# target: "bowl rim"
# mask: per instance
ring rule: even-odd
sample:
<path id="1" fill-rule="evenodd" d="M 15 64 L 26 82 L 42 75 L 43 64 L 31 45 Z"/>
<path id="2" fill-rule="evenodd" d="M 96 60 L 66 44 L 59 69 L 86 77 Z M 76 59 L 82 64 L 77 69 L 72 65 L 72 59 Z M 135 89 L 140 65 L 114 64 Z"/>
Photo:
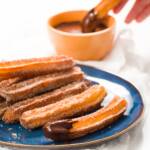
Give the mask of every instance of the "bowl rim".
<path id="1" fill-rule="evenodd" d="M 50 24 L 50 21 L 57 16 L 67 13 L 77 13 L 82 12 L 86 12 L 89 10 L 68 10 L 70 11 L 65 11 L 58 13 L 57 13 L 54 15 L 48 18 L 47 25 L 48 25 L 48 29 L 58 34 L 64 35 L 65 36 L 80 37 L 84 37 L 93 36 L 101 34 L 106 33 L 112 30 L 116 27 L 116 19 L 111 15 L 107 15 L 113 19 L 113 24 L 107 28 L 103 30 L 95 32 L 89 33 L 83 33 L 85 34 L 81 33 L 71 33 L 62 31 L 57 29 Z"/>

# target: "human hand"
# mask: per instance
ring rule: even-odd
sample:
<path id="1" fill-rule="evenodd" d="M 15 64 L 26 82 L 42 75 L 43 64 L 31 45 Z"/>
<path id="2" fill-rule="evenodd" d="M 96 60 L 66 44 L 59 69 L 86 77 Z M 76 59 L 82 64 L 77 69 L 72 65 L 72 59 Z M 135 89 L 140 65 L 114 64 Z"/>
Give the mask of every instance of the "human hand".
<path id="1" fill-rule="evenodd" d="M 127 23 L 133 22 L 131 21 L 135 20 L 138 22 L 141 22 L 149 16 L 150 16 L 150 0 L 136 0 L 136 1 L 132 8 L 128 14 L 125 21 Z M 119 13 L 121 10 L 129 0 L 124 0 L 114 9 L 114 13 Z"/>

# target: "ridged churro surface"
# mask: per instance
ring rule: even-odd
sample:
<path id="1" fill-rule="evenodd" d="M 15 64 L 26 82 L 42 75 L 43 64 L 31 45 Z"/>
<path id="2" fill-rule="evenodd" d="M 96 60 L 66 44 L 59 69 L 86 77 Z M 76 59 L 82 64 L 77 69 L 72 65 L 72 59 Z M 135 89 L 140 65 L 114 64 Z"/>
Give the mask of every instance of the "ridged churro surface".
<path id="1" fill-rule="evenodd" d="M 68 69 L 72 68 L 74 66 L 74 62 L 73 62 L 72 58 L 64 56 L 51 56 L 53 57 L 37 58 L 26 59 L 10 61 L 5 61 L 0 63 L 0 79 L 6 78 L 6 79 L 8 78 L 20 76 L 27 76 L 38 75 L 52 72 L 65 70 Z"/>
<path id="2" fill-rule="evenodd" d="M 61 140 L 69 140 L 77 138 L 93 132 L 101 129 L 111 124 L 121 117 L 127 108 L 127 101 L 118 97 L 114 97 L 110 103 L 109 104 L 109 105 L 95 112 L 88 115 L 73 119 L 62 120 L 51 123 L 51 122 L 46 124 L 43 129 L 46 137 L 56 140 L 60 141 Z"/>
<path id="3" fill-rule="evenodd" d="M 90 85 L 90 81 L 84 80 L 82 81 L 80 81 L 74 82 L 70 84 L 64 86 L 60 88 L 46 93 L 39 96 L 36 96 L 32 98 L 19 102 L 7 108 L 7 110 L 4 115 L 3 117 L 3 121 L 5 121 L 5 123 L 13 123 L 14 121 L 18 121 L 22 113 L 29 110 L 40 107 L 46 106 L 46 105 L 54 103 L 61 100 L 62 99 L 66 97 L 72 96 L 80 93 L 87 89 Z"/>
<path id="4" fill-rule="evenodd" d="M 21 125 L 25 127 L 30 129 L 38 127 L 43 125 L 49 121 L 52 122 L 56 120 L 57 120 L 73 116 L 74 115 L 81 112 L 86 112 L 91 107 L 101 103 L 106 94 L 106 91 L 104 87 L 99 85 L 93 85 L 93 86 L 89 88 L 85 91 L 80 94 L 65 99 L 59 102 L 57 102 L 53 104 L 48 105 L 44 107 L 34 109 L 23 113 L 20 119 L 20 121 Z"/>
<path id="5" fill-rule="evenodd" d="M 0 119 L 1 119 L 7 108 L 7 105 L 5 101 L 1 102 L 0 103 Z"/>
<path id="6" fill-rule="evenodd" d="M 75 67 L 69 70 L 45 75 L 39 76 L 14 84 L 13 85 L 6 88 L 1 89 L 0 91 L 0 95 L 5 98 L 7 102 L 11 104 L 21 100 L 29 98 L 41 93 L 49 91 L 57 88 L 70 83 L 76 81 L 82 80 L 84 78 L 83 73 L 80 69 L 79 67 Z"/>

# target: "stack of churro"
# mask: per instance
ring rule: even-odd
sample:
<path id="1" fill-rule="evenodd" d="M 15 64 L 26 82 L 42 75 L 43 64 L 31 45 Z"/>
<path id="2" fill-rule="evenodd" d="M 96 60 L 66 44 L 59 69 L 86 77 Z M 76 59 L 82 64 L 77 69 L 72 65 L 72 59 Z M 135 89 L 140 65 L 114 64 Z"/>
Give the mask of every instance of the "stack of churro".
<path id="1" fill-rule="evenodd" d="M 20 117 L 24 112 L 38 107 L 42 107 L 49 104 L 59 101 L 68 96 L 74 95 L 79 93 L 85 90 L 90 84 L 88 81 L 84 80 L 84 75 L 80 68 L 75 66 L 75 64 L 72 58 L 64 56 L 52 56 L 54 57 L 41 58 L 37 58 L 21 60 L 13 61 L 1 62 L 0 65 L 0 118 L 7 123 L 12 123 L 16 121 L 19 121 Z"/>
<path id="2" fill-rule="evenodd" d="M 65 140 L 65 138 L 60 136 L 63 132 L 67 139 L 71 139 L 82 136 L 108 125 L 121 116 L 126 109 L 126 101 L 116 96 L 108 107 L 101 109 L 100 104 L 103 100 L 107 93 L 106 89 L 102 86 L 97 84 L 93 86 L 90 81 L 86 80 L 84 74 L 79 67 L 75 66 L 75 64 L 72 58 L 64 56 L 53 56 L 53 57 L 29 59 L 5 62 L 0 62 L 0 116 L 2 120 L 6 123 L 10 123 L 19 122 L 24 127 L 28 129 L 32 129 L 44 126 L 43 130 L 46 136 L 51 138 L 55 140 Z M 84 127 L 89 125 L 89 128 Z M 91 114 L 85 115 L 90 112 Z M 91 113 L 97 110 L 97 112 Z M 78 116 L 80 118 L 75 118 Z M 100 125 L 97 127 L 98 123 Z M 66 119 L 68 120 L 61 120 Z"/>

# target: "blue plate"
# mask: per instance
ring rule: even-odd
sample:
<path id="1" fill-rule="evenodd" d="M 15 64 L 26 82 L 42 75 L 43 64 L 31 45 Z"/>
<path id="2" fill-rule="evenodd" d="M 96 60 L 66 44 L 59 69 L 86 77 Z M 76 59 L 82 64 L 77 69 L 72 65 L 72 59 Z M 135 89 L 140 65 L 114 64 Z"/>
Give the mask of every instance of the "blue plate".
<path id="1" fill-rule="evenodd" d="M 139 92 L 138 91 L 132 84 L 125 80 L 117 76 L 101 70 L 91 67 L 83 65 L 79 65 L 85 73 L 87 76 L 87 78 L 95 82 L 98 82 L 106 87 L 109 92 L 108 96 L 105 99 L 103 105 L 106 105 L 107 101 L 109 101 L 109 97 L 111 97 L 111 95 L 115 94 L 119 95 L 128 99 L 128 109 L 124 116 L 115 123 L 108 127 L 102 130 L 98 131 L 94 133 L 70 142 L 68 143 L 61 143 L 55 142 L 51 140 L 47 140 L 44 136 L 42 131 L 41 128 L 31 131 L 29 131 L 25 129 L 18 124 L 12 124 L 10 125 L 6 124 L 2 121 L 0 121 L 0 144 L 5 145 L 19 147 L 26 147 L 48 149 L 46 148 L 53 149 L 57 149 L 64 148 L 64 149 L 72 147 L 80 147 L 94 144 L 99 143 L 103 141 L 110 140 L 113 138 L 118 136 L 124 133 L 136 125 L 139 121 L 140 120 L 143 113 L 143 102 Z"/>

